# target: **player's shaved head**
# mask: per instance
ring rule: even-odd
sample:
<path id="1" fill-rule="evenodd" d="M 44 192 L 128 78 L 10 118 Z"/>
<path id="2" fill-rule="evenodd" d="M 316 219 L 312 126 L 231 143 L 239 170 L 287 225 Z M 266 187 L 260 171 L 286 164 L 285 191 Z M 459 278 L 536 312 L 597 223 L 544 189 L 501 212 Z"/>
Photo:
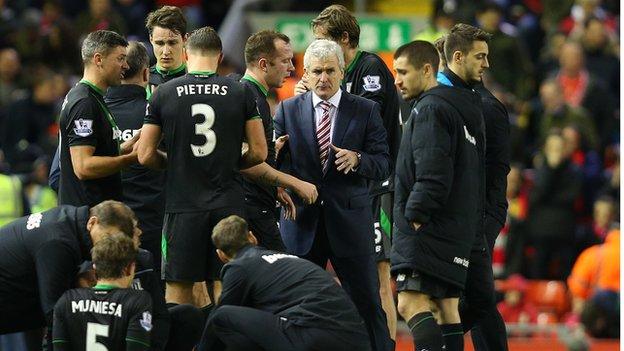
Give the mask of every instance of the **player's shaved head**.
<path id="1" fill-rule="evenodd" d="M 132 238 L 134 234 L 134 223 L 137 221 L 134 213 L 128 206 L 121 202 L 112 200 L 108 200 L 98 204 L 90 209 L 90 217 L 94 216 L 98 218 L 99 223 L 104 226 L 119 228 L 122 232 L 130 238 Z"/>
<path id="2" fill-rule="evenodd" d="M 120 46 L 124 47 L 128 47 L 128 41 L 122 36 L 115 32 L 106 30 L 100 30 L 89 33 L 83 42 L 81 50 L 81 56 L 84 64 L 86 65 L 90 64 L 92 59 L 96 53 L 106 56 L 114 49 Z"/>
<path id="3" fill-rule="evenodd" d="M 154 11 L 149 13 L 146 20 L 146 27 L 151 37 L 155 26 L 168 29 L 179 34 L 183 37 L 186 35 L 187 22 L 181 9 L 175 6 L 164 6 Z"/>
<path id="4" fill-rule="evenodd" d="M 219 54 L 222 50 L 222 42 L 217 32 L 211 26 L 207 26 L 195 30 L 191 32 L 187 40 L 186 45 L 187 51 L 202 55 L 201 56 Z"/>
<path id="5" fill-rule="evenodd" d="M 213 232 L 211 237 L 215 247 L 222 251 L 230 257 L 234 257 L 241 248 L 250 243 L 248 239 L 248 223 L 243 219 L 235 215 L 232 215 L 222 220 L 213 228 Z"/>
<path id="6" fill-rule="evenodd" d="M 125 277 L 124 269 L 136 260 L 138 250 L 132 240 L 123 233 L 115 233 L 106 236 L 94 244 L 92 251 L 92 258 L 98 279 L 113 279 Z"/>
<path id="7" fill-rule="evenodd" d="M 129 68 L 124 72 L 125 79 L 132 78 L 141 73 L 143 69 L 149 67 L 149 58 L 147 50 L 143 43 L 135 41 L 130 41 L 127 49 L 126 60 Z"/>

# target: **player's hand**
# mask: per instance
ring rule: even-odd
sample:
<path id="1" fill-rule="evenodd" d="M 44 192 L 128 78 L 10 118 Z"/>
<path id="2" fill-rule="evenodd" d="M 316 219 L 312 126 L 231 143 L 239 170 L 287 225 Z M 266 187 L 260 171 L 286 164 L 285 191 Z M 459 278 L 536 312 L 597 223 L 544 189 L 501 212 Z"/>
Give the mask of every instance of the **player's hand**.
<path id="1" fill-rule="evenodd" d="M 275 158 L 277 159 L 278 156 L 280 151 L 288 140 L 289 138 L 290 137 L 286 134 L 281 136 L 275 140 Z"/>
<path id="2" fill-rule="evenodd" d="M 345 174 L 347 174 L 359 165 L 359 159 L 356 152 L 347 149 L 343 149 L 339 148 L 332 144 L 331 145 L 332 150 L 334 150 L 336 159 L 335 162 L 336 168 L 339 172 L 341 171 Z"/>
<path id="3" fill-rule="evenodd" d="M 304 75 L 301 80 L 299 80 L 295 86 L 294 91 L 294 95 L 298 95 L 306 93 L 309 89 L 307 85 L 308 84 L 307 77 Z"/>
<path id="4" fill-rule="evenodd" d="M 139 130 L 132 138 L 124 142 L 120 145 L 120 154 L 123 155 L 130 153 L 135 150 L 135 146 L 140 138 L 141 130 Z"/>
<path id="5" fill-rule="evenodd" d="M 296 207 L 289 194 L 281 187 L 277 187 L 277 199 L 283 207 L 284 211 L 284 218 L 287 220 L 294 220 L 296 217 Z"/>
<path id="6" fill-rule="evenodd" d="M 414 230 L 418 230 L 422 225 L 421 223 L 413 222 L 411 222 L 411 224 Z"/>
<path id="7" fill-rule="evenodd" d="M 300 197 L 305 204 L 313 204 L 316 200 L 318 196 L 318 192 L 315 185 L 305 181 L 299 181 L 296 185 L 292 190 Z"/>

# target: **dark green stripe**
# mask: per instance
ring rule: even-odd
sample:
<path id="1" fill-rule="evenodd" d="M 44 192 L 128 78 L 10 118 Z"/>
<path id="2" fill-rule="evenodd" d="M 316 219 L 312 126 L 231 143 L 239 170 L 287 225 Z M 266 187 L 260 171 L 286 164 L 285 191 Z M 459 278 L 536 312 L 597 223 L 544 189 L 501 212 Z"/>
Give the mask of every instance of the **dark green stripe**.
<path id="1" fill-rule="evenodd" d="M 51 342 L 54 344 L 55 343 L 66 343 L 70 342 L 67 340 L 59 339 L 55 339 Z"/>
<path id="2" fill-rule="evenodd" d="M 421 320 L 417 323 L 414 325 L 414 329 L 415 328 L 422 323 L 427 320 L 435 318 L 432 316 L 428 316 L 430 317 L 427 317 Z M 413 331 L 413 330 L 411 327 L 410 329 Z"/>
<path id="3" fill-rule="evenodd" d="M 140 340 L 129 337 L 125 337 L 127 338 L 124 340 L 128 341 L 138 343 L 143 345 L 147 347 L 150 347 L 150 344 L 147 342 Z"/>
<path id="4" fill-rule="evenodd" d="M 387 215 L 383 209 L 380 209 L 380 225 L 385 234 L 390 238 L 391 236 L 392 228 L 392 224 Z"/>

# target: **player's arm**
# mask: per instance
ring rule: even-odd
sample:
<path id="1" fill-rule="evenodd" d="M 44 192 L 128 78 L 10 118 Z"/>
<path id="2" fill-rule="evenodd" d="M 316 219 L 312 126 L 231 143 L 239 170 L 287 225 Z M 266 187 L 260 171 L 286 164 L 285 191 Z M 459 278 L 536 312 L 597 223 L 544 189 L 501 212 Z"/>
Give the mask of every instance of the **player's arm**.
<path id="1" fill-rule="evenodd" d="M 258 184 L 287 188 L 293 191 L 303 200 L 307 203 L 315 203 L 318 193 L 315 185 L 299 179 L 293 176 L 277 170 L 272 167 L 265 162 L 241 171 L 242 174 Z"/>
<path id="2" fill-rule="evenodd" d="M 255 98 L 253 94 L 249 88 L 244 87 L 246 123 L 245 121 L 245 137 L 248 147 L 247 151 L 243 153 L 240 162 L 240 169 L 245 169 L 259 164 L 265 161 L 268 155 L 268 149 L 261 117 L 260 117 Z"/>
<path id="3" fill-rule="evenodd" d="M 144 291 L 135 291 L 141 294 L 130 311 L 131 315 L 125 337 L 126 345 L 126 351 L 145 351 L 150 350 L 150 342 L 152 327 L 152 304 L 151 299 L 148 293 Z"/>
<path id="4" fill-rule="evenodd" d="M 153 169 L 162 169 L 166 168 L 167 160 L 167 154 L 157 149 L 162 137 L 161 127 L 157 124 L 145 123 L 141 130 L 141 136 L 137 148 L 138 159 L 140 164 Z"/>
<path id="5" fill-rule="evenodd" d="M 53 351 L 60 351 L 71 350 L 70 335 L 67 329 L 66 322 L 65 308 L 66 304 L 66 296 L 68 295 L 63 295 L 58 301 L 54 309 L 54 319 L 53 326 L 52 339 Z"/>
<path id="6" fill-rule="evenodd" d="M 136 153 L 131 152 L 127 154 L 118 156 L 95 156 L 94 154 L 97 143 L 97 134 L 106 128 L 110 128 L 110 126 L 99 123 L 99 109 L 93 102 L 88 99 L 82 99 L 75 104 L 70 112 L 70 117 L 68 123 L 63 127 L 67 136 L 73 170 L 79 180 L 84 180 L 105 177 L 118 172 L 122 169 L 136 162 Z"/>
<path id="7" fill-rule="evenodd" d="M 454 171 L 454 158 L 452 154 L 453 145 L 452 133 L 448 115 L 438 109 L 425 107 L 416 115 L 413 111 L 411 117 L 413 124 L 410 136 L 411 151 L 413 155 L 415 172 L 414 176 L 415 180 L 407 200 L 404 214 L 406 219 L 413 223 L 422 224 L 428 222 L 433 212 L 442 208 L 447 202 L 451 187 Z"/>

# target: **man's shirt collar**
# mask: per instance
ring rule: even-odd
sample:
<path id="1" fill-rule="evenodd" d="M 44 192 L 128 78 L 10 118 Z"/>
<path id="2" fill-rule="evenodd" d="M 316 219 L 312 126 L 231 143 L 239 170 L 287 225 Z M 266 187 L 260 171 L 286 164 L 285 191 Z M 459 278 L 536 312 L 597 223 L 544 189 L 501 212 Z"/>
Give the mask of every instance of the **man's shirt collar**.
<path id="1" fill-rule="evenodd" d="M 337 89 L 339 90 L 331 97 L 326 101 L 330 103 L 336 108 L 338 108 L 342 94 L 342 93 L 341 89 Z M 312 98 L 313 106 L 316 107 L 320 102 L 324 101 L 313 91 L 312 94 Z"/>

